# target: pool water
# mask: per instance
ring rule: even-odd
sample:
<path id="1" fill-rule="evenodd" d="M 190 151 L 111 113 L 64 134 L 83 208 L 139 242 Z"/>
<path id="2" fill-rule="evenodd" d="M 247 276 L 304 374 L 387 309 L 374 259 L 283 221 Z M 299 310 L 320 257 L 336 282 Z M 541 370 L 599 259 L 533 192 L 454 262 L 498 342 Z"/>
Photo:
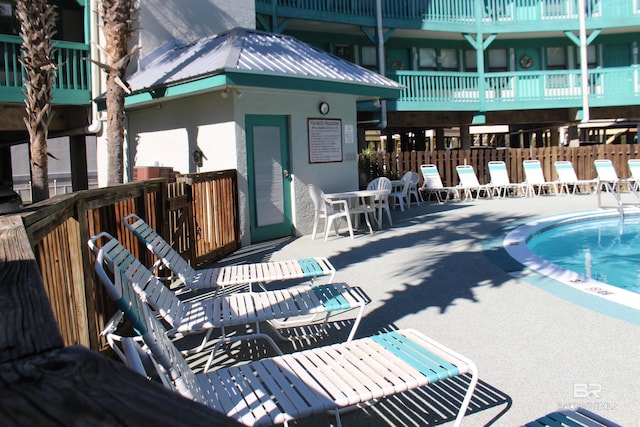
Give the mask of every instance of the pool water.
<path id="1" fill-rule="evenodd" d="M 587 221 L 564 221 L 542 229 L 527 238 L 526 245 L 534 254 L 545 260 L 568 270 L 579 273 L 598 281 L 636 293 L 640 293 L 640 216 L 626 216 L 623 221 L 619 216 L 606 218 L 593 218 Z"/>

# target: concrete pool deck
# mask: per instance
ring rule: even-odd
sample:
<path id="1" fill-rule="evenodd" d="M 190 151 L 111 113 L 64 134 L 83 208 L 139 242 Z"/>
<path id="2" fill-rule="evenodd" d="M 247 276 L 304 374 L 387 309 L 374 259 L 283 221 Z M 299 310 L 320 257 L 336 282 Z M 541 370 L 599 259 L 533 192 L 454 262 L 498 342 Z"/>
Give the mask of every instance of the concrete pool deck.
<path id="1" fill-rule="evenodd" d="M 358 232 L 355 239 L 331 236 L 327 242 L 306 236 L 250 246 L 223 260 L 220 264 L 324 256 L 328 257 L 337 269 L 336 279 L 361 288 L 371 300 L 356 337 L 363 337 L 393 328 L 414 328 L 472 359 L 479 368 L 480 382 L 471 405 L 472 413 L 466 416 L 463 426 L 519 426 L 549 413 L 579 405 L 623 426 L 640 426 L 640 324 L 633 315 L 625 320 L 615 317 L 615 311 L 595 310 L 578 300 L 572 301 L 575 295 L 558 293 L 544 284 L 538 285 L 523 279 L 522 265 L 509 258 L 499 244 L 509 228 L 528 219 L 571 211 L 597 209 L 596 195 L 495 199 L 440 205 L 433 202 L 423 203 L 404 212 L 392 211 L 394 225 L 370 235 Z M 447 389 L 433 387 L 385 400 L 372 407 L 343 414 L 344 426 L 395 426 L 452 425 L 453 416 L 438 396 L 447 396 Z M 300 421 L 296 426 L 334 425 L 333 417 L 323 416 Z"/>

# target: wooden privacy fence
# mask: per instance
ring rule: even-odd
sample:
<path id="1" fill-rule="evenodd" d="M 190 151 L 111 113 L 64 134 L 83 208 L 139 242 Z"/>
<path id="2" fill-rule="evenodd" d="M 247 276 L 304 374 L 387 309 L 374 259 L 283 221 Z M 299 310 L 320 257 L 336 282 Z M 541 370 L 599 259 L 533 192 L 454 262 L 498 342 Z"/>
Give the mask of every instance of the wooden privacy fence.
<path id="1" fill-rule="evenodd" d="M 631 158 L 640 158 L 640 146 L 636 144 L 626 144 L 624 145 L 598 145 L 579 147 L 512 148 L 506 149 L 436 150 L 438 151 L 402 152 L 397 155 L 384 152 L 360 156 L 359 164 L 360 172 L 365 183 L 378 176 L 386 176 L 397 180 L 407 171 L 420 171 L 420 165 L 431 163 L 437 166 L 445 186 L 453 186 L 458 184 L 458 177 L 455 169 L 457 165 L 468 164 L 473 166 L 481 183 L 488 183 L 490 179 L 487 167 L 488 162 L 497 160 L 505 162 L 512 182 L 524 182 L 523 160 L 535 159 L 540 160 L 546 180 L 551 181 L 558 179 L 553 162 L 561 160 L 571 160 L 579 179 L 591 179 L 597 176 L 592 162 L 597 159 L 611 159 L 619 176 L 630 177 L 627 160 Z M 420 185 L 422 185 L 422 176 L 420 176 Z"/>
<path id="2" fill-rule="evenodd" d="M 30 206 L 27 213 L 21 213 L 22 221 L 38 265 L 51 306 L 65 345 L 79 344 L 99 351 L 104 349 L 106 344 L 99 334 L 115 311 L 115 306 L 105 295 L 94 274 L 93 264 L 95 258 L 87 244 L 89 237 L 104 231 L 114 236 L 146 265 L 151 266 L 155 261 L 152 256 L 123 225 L 122 219 L 131 212 L 141 216 L 194 265 L 213 260 L 236 250 L 240 245 L 239 241 L 236 170 L 181 177 L 174 183 L 169 183 L 164 179 L 149 180 L 58 196 Z M 4 217 L 0 217 L 0 229 L 2 226 Z"/>

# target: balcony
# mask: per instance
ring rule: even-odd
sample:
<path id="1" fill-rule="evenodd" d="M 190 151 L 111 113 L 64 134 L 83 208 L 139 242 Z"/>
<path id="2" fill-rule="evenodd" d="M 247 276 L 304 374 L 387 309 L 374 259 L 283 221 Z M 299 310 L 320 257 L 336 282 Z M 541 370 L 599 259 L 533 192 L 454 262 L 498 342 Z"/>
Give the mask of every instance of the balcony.
<path id="1" fill-rule="evenodd" d="M 399 111 L 417 111 L 421 110 L 440 111 L 454 110 L 473 111 L 498 111 L 524 109 L 576 108 L 582 107 L 582 86 L 580 70 L 505 72 L 484 74 L 482 79 L 477 73 L 398 71 L 389 76 L 405 86 L 399 99 L 390 103 L 390 108 Z M 636 105 L 640 103 L 640 67 L 635 65 L 629 67 L 589 69 L 589 105 L 593 107 Z"/>
<path id="2" fill-rule="evenodd" d="M 80 105 L 91 104 L 91 82 L 89 56 L 89 48 L 87 44 L 63 41 L 54 41 L 55 51 L 55 56 L 54 60 L 58 67 L 57 75 L 54 79 L 53 94 L 53 103 L 61 105 Z M 24 98 L 23 87 L 23 68 L 18 59 L 21 53 L 22 40 L 19 36 L 0 35 L 0 102 L 7 103 L 23 103 Z"/>
<path id="3" fill-rule="evenodd" d="M 484 33 L 513 33 L 567 30 L 577 30 L 579 26 L 578 18 L 579 13 L 577 0 L 387 0 L 382 0 L 383 27 L 455 32 L 478 32 L 478 21 Z M 256 12 L 281 18 L 302 19 L 358 25 L 376 26 L 375 0 L 255 0 Z M 608 2 L 604 8 L 604 0 L 585 0 L 586 24 L 588 28 L 617 28 L 637 25 L 640 21 L 640 2 L 633 0 L 620 0 Z"/>

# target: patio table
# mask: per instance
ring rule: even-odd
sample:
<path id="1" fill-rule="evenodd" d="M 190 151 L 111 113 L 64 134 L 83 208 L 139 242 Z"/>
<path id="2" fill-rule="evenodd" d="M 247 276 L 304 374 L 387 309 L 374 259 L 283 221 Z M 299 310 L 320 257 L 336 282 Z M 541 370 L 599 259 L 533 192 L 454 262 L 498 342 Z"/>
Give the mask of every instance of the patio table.
<path id="1" fill-rule="evenodd" d="M 370 224 L 364 208 L 373 206 L 376 223 L 381 227 L 382 217 L 382 204 L 377 202 L 380 200 L 389 196 L 390 192 L 389 190 L 377 190 L 358 190 L 333 193 L 325 193 L 325 197 L 332 200 L 346 200 L 349 206 L 350 210 L 353 209 L 353 214 L 356 215 L 356 227 L 358 224 L 359 213 L 364 213 L 368 225 Z"/>

